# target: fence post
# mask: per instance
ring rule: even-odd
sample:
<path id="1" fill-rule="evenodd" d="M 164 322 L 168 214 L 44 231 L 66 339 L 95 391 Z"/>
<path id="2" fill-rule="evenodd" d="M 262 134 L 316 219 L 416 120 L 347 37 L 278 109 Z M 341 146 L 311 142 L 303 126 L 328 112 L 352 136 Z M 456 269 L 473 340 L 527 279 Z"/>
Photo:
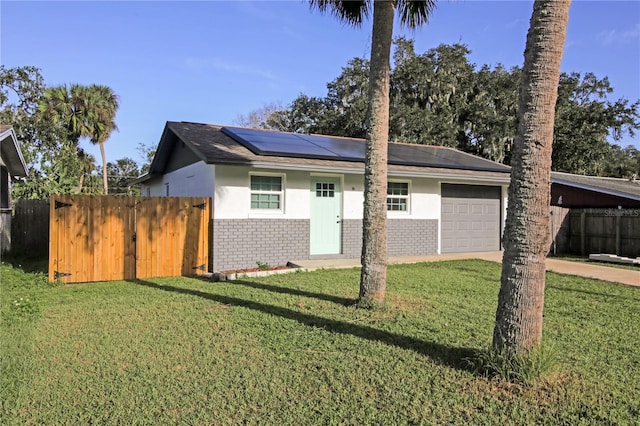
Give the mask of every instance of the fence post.
<path id="1" fill-rule="evenodd" d="M 580 250 L 581 256 L 586 256 L 586 249 L 585 245 L 586 235 L 586 210 L 582 208 L 580 216 Z"/>
<path id="2" fill-rule="evenodd" d="M 558 255 L 557 254 L 556 245 L 556 239 L 555 222 L 554 209 L 553 205 L 550 209 L 550 228 L 552 243 L 552 251 L 554 256 Z"/>
<path id="3" fill-rule="evenodd" d="M 621 252 L 621 215 L 621 211 L 617 211 L 616 217 L 615 228 L 615 254 L 620 256 Z"/>

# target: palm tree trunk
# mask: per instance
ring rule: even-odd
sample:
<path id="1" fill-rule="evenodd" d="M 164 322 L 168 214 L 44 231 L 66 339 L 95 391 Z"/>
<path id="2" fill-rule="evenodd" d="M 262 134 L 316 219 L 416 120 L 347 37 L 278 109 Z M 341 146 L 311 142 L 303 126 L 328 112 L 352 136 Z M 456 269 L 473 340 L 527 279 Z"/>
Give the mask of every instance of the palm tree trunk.
<path id="1" fill-rule="evenodd" d="M 541 343 L 542 335 L 545 277 L 545 261 L 549 246 L 550 176 L 555 107 L 570 4 L 570 0 L 537 0 L 534 4 L 527 40 L 518 111 L 518 131 L 514 142 L 511 178 L 508 195 L 509 199 L 504 237 L 504 251 L 501 282 L 493 339 L 493 349 L 514 354 L 526 353 Z"/>
<path id="2" fill-rule="evenodd" d="M 103 194 L 106 195 L 108 194 L 108 189 L 107 168 L 106 155 L 105 153 L 104 142 L 100 142 L 102 143 L 99 143 L 102 162 L 103 174 Z"/>
<path id="3" fill-rule="evenodd" d="M 390 59 L 394 14 L 394 3 L 387 0 L 376 0 L 374 4 L 369 89 L 370 109 L 368 118 L 367 147 L 365 160 L 363 228 L 362 265 L 359 296 L 361 300 L 370 299 L 380 301 L 384 299 L 386 287 L 387 255 L 387 209 L 386 205 L 387 191 L 387 149 L 389 129 L 389 87 Z"/>
<path id="4" fill-rule="evenodd" d="M 85 177 L 85 173 L 83 169 L 82 173 L 79 178 L 79 183 L 77 187 L 76 186 L 76 191 L 78 194 L 82 194 L 83 190 L 84 181 Z"/>

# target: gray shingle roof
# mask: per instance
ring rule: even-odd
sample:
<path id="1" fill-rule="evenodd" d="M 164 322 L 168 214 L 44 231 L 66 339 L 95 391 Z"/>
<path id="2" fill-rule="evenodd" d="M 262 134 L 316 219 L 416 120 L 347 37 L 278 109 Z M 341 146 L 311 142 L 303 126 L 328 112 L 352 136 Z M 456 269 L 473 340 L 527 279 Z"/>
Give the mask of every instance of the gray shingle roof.
<path id="1" fill-rule="evenodd" d="M 362 172 L 364 166 L 362 162 L 306 158 L 297 158 L 278 156 L 264 156 L 255 154 L 240 143 L 225 134 L 220 130 L 225 126 L 186 122 L 167 122 L 165 129 L 158 147 L 158 151 L 151 166 L 150 174 L 155 175 L 163 173 L 172 151 L 172 145 L 179 141 L 183 142 L 198 158 L 207 163 L 214 164 L 272 165 L 294 169 L 331 168 L 353 170 L 354 173 Z M 504 181 L 508 181 L 510 168 L 501 164 L 475 157 L 474 159 L 486 162 L 493 169 L 502 169 L 502 171 L 489 171 L 467 170 L 463 164 L 458 167 L 432 167 L 389 165 L 389 174 L 405 174 L 424 173 L 439 174 L 453 176 L 484 177 Z M 434 147 L 438 149 L 449 150 L 452 154 L 464 156 L 472 155 L 444 147 Z M 410 145 L 422 149 L 435 148 L 419 145 Z M 363 140 L 354 140 L 360 143 Z"/>
<path id="2" fill-rule="evenodd" d="M 558 184 L 605 193 L 612 195 L 621 196 L 637 200 L 640 200 L 640 181 L 634 181 L 626 179 L 578 175 L 559 172 L 552 172 L 552 182 Z"/>

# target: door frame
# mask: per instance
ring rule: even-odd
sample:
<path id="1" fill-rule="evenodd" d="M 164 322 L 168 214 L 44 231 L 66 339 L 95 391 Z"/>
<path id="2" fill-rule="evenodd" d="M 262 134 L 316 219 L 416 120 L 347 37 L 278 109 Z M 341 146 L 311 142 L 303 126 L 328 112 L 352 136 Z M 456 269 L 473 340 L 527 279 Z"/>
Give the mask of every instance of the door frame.
<path id="1" fill-rule="evenodd" d="M 343 253 L 343 234 L 344 212 L 344 174 L 311 172 L 309 176 L 309 183 L 307 186 L 309 193 L 309 256 L 325 256 L 338 255 Z M 311 228 L 312 214 L 311 182 L 315 179 L 321 178 L 331 178 L 339 180 L 340 190 L 340 198 L 339 213 L 340 217 L 339 236 L 339 246 L 338 253 L 333 253 L 321 254 L 323 253 L 312 254 Z"/>

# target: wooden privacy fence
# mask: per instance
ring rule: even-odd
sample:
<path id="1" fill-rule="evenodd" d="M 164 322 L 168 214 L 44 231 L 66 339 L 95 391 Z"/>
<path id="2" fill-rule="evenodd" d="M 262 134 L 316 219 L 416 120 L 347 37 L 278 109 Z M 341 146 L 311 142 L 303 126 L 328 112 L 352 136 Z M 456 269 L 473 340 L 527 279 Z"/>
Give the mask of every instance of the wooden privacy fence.
<path id="1" fill-rule="evenodd" d="M 32 258 L 40 258 L 44 259 L 48 256 L 49 218 L 49 200 L 24 200 L 20 199 L 14 201 L 13 210 L 13 215 L 11 219 L 11 251 L 16 254 L 25 255 Z"/>
<path id="2" fill-rule="evenodd" d="M 569 243 L 571 252 L 584 256 L 594 253 L 614 254 L 631 257 L 640 257 L 640 209 L 591 209 L 571 209 L 569 216 L 570 239 Z"/>
<path id="3" fill-rule="evenodd" d="M 570 209 L 557 206 L 550 206 L 550 231 L 551 241 L 549 255 L 569 254 L 570 223 L 569 219 Z"/>
<path id="4" fill-rule="evenodd" d="M 49 281 L 59 280 L 66 283 L 117 280 L 166 276 L 192 275 L 206 272 L 208 263 L 208 231 L 210 216 L 209 198 L 197 197 L 124 197 L 102 196 L 52 196 L 50 202 L 50 232 Z"/>

